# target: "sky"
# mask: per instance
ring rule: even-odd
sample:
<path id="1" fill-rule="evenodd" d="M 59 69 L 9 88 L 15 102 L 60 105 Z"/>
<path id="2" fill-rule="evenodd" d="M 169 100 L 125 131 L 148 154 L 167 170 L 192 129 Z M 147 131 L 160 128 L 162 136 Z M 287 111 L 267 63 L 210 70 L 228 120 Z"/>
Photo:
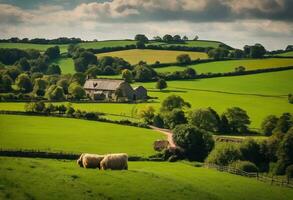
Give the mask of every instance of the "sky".
<path id="1" fill-rule="evenodd" d="M 200 39 L 213 40 L 220 41 L 237 48 L 241 48 L 246 44 L 251 45 L 257 43 L 263 44 L 268 50 L 283 49 L 288 45 L 293 45 L 293 0 L 100 0 L 96 1 L 92 0 L 0 0 L 0 38 L 8 38 L 12 37 L 27 38 L 46 38 L 69 37 L 77 37 L 86 40 L 132 39 L 137 34 L 144 34 L 150 38 L 159 35 L 169 34 L 173 35 L 178 34 L 182 36 L 186 35 L 191 39 L 198 35 Z"/>

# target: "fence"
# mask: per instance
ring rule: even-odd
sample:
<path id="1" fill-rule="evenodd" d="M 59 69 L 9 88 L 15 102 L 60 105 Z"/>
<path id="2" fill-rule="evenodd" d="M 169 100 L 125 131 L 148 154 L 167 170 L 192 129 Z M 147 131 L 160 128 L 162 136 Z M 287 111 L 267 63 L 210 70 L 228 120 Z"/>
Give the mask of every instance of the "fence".
<path id="1" fill-rule="evenodd" d="M 255 178 L 260 181 L 268 183 L 272 185 L 277 185 L 286 187 L 293 188 L 293 183 L 292 179 L 288 178 L 282 178 L 274 176 L 268 176 L 255 172 L 246 172 L 242 170 L 229 166 L 222 166 L 211 163 L 205 163 L 203 167 L 216 169 L 219 171 L 226 172 L 230 173 L 247 177 L 251 178 Z"/>

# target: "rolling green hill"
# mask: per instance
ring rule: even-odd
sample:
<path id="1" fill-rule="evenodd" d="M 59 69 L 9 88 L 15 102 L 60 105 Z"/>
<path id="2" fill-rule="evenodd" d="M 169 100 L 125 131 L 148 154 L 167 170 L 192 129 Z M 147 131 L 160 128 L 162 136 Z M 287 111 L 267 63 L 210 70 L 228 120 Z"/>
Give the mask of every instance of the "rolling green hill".
<path id="1" fill-rule="evenodd" d="M 106 153 L 125 152 L 131 155 L 148 156 L 154 154 L 153 146 L 153 142 L 158 139 L 165 138 L 162 134 L 151 130 L 108 123 L 97 122 L 82 120 L 48 117 L 23 116 L 9 115 L 0 115 L 1 130 L 0 137 L 0 148 L 13 149 L 38 149 L 48 151 L 61 152 L 75 152 L 79 153 L 84 152 L 89 152 L 102 154 Z"/>
<path id="2" fill-rule="evenodd" d="M 203 200 L 258 200 L 262 199 L 271 200 L 293 199 L 293 190 L 289 188 L 283 188 L 275 186 L 252 179 L 199 167 L 194 167 L 186 163 L 150 162 L 129 162 L 129 171 L 99 171 L 96 169 L 87 169 L 81 168 L 73 161 L 18 158 L 8 158 L 0 157 L 0 199 L 71 199 L 75 200 L 84 199 L 118 199 L 123 200 L 136 199 L 147 200 L 151 199 L 172 200 L 184 199 Z"/>

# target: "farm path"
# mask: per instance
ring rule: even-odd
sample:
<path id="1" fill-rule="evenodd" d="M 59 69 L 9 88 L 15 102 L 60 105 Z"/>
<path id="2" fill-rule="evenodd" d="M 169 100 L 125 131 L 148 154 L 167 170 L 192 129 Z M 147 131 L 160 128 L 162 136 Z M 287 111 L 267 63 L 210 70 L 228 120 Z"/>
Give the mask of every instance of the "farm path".
<path id="1" fill-rule="evenodd" d="M 168 129 L 164 129 L 153 126 L 149 126 L 154 130 L 160 132 L 167 136 L 167 140 L 169 143 L 170 147 L 176 147 L 176 145 L 174 141 L 173 140 L 173 135 L 172 131 Z"/>

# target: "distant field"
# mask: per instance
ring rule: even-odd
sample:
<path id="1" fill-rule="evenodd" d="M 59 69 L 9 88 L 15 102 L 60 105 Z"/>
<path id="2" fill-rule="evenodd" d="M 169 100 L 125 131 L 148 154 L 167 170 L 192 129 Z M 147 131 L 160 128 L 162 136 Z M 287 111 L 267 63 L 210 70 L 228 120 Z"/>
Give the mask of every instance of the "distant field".
<path id="1" fill-rule="evenodd" d="M 97 49 L 105 47 L 119 47 L 117 46 L 123 47 L 127 45 L 131 45 L 136 44 L 136 41 L 132 40 L 110 40 L 108 41 L 100 41 L 94 42 L 80 43 L 79 46 L 86 49 L 91 48 Z"/>
<path id="2" fill-rule="evenodd" d="M 289 51 L 289 52 L 278 54 L 276 55 L 279 56 L 285 56 L 283 57 L 291 56 L 289 57 L 293 56 L 293 51 Z"/>
<path id="3" fill-rule="evenodd" d="M 74 68 L 74 63 L 72 58 L 61 58 L 57 59 L 57 60 L 52 63 L 54 63 L 58 64 L 60 66 L 62 74 L 74 74 L 76 72 Z"/>
<path id="4" fill-rule="evenodd" d="M 147 200 L 151 199 L 172 200 L 184 199 L 207 200 L 258 200 L 262 199 L 271 200 L 293 199 L 293 190 L 289 188 L 280 187 L 261 182 L 253 178 L 247 178 L 239 176 L 200 167 L 194 167 L 186 163 L 178 162 L 174 163 L 166 162 L 129 162 L 129 171 L 100 171 L 96 169 L 86 169 L 78 167 L 75 161 L 70 161 L 43 159 L 13 158 L 0 157 L 0 181 L 1 185 L 0 194 L 0 199 L 49 199 L 53 200 L 66 199 L 71 199 L 75 200 L 84 199 L 119 199 L 123 200 L 136 199 Z"/>
<path id="5" fill-rule="evenodd" d="M 192 108 L 212 107 L 220 113 L 224 112 L 228 107 L 237 106 L 245 109 L 248 113 L 252 122 L 251 127 L 255 128 L 259 128 L 262 120 L 268 115 L 272 114 L 279 115 L 285 112 L 293 112 L 293 105 L 288 103 L 287 96 L 288 94 L 293 92 L 293 70 L 284 71 L 243 76 L 214 78 L 184 81 L 168 81 L 168 88 L 162 91 L 155 90 L 155 83 L 136 83 L 136 85 L 144 85 L 148 90 L 148 95 L 152 97 L 159 97 L 148 104 L 141 103 L 139 104 L 95 103 L 73 103 L 74 107 L 82 110 L 95 111 L 122 115 L 118 118 L 126 116 L 134 117 L 137 110 L 146 105 L 150 105 L 154 107 L 158 110 L 163 99 L 172 94 L 179 95 L 192 104 Z M 0 110 L 24 110 L 24 103 L 0 103 Z"/>
<path id="6" fill-rule="evenodd" d="M 54 44 L 36 44 L 20 43 L 0 43 L 0 48 L 9 48 L 26 49 L 34 49 L 39 50 L 44 52 L 47 48 L 54 46 L 57 46 Z M 61 53 L 66 52 L 67 52 L 67 49 L 68 45 L 56 45 L 59 46 L 60 50 Z"/>
<path id="7" fill-rule="evenodd" d="M 161 63 L 176 62 L 176 57 L 181 54 L 186 54 L 190 55 L 191 59 L 194 60 L 200 58 L 200 59 L 204 59 L 208 58 L 206 53 L 198 52 L 194 52 L 176 51 L 156 50 L 142 50 L 134 49 L 132 50 L 128 50 L 120 51 L 105 53 L 97 54 L 98 57 L 107 56 L 119 57 L 124 59 L 132 64 L 136 64 L 140 61 L 145 61 L 149 64 L 155 63 L 156 61 L 160 61 Z"/>
<path id="8" fill-rule="evenodd" d="M 75 152 L 79 153 L 84 152 L 91 152 L 100 154 L 118 152 L 124 152 L 130 155 L 147 156 L 154 154 L 153 143 L 155 140 L 165 138 L 162 134 L 151 130 L 108 123 L 96 122 L 83 120 L 47 117 L 26 116 L 8 115 L 0 115 L 0 127 L 2 131 L 0 133 L 0 148 L 15 149 L 38 149 L 48 151 L 52 151 Z"/>
<path id="9" fill-rule="evenodd" d="M 262 69 L 267 68 L 280 67 L 289 66 L 293 66 L 293 59 L 281 58 L 271 58 L 267 59 L 260 59 L 244 60 L 222 61 L 213 62 L 194 65 L 189 66 L 196 70 L 199 73 L 206 73 L 210 72 L 214 73 L 223 72 L 228 72 L 235 71 L 235 67 L 242 66 L 243 66 L 248 70 Z M 187 67 L 173 66 L 169 66 L 171 67 L 156 68 L 155 70 L 158 72 L 166 72 L 181 71 L 185 69 Z"/>

